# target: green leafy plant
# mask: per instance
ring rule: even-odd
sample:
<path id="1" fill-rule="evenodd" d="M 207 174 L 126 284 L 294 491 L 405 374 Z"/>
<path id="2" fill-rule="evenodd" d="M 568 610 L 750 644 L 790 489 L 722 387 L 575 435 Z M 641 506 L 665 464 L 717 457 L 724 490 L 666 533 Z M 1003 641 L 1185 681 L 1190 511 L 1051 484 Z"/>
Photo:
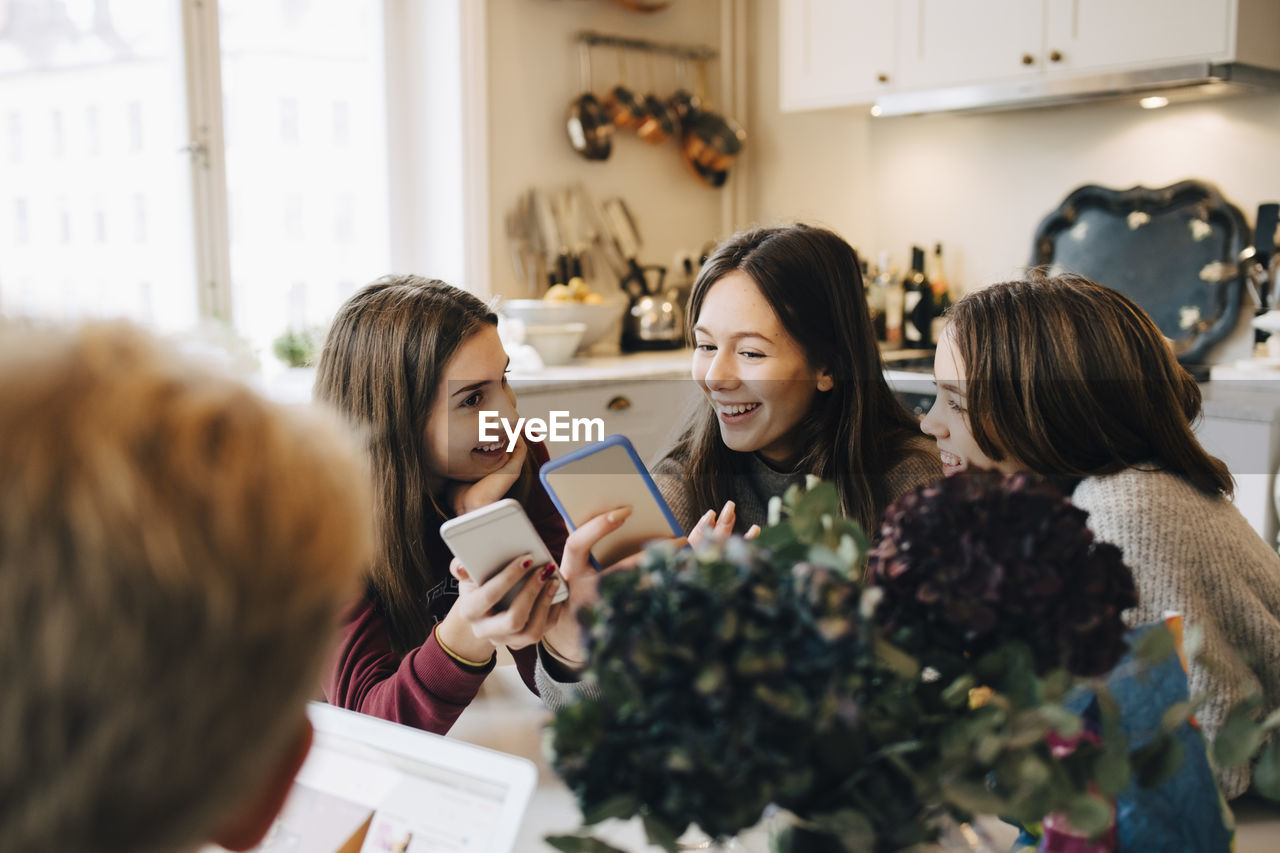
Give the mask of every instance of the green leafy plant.
<path id="1" fill-rule="evenodd" d="M 322 331 L 314 328 L 299 329 L 290 327 L 273 340 L 272 351 L 278 359 L 289 367 L 306 367 L 314 364 L 323 336 Z"/>
<path id="2" fill-rule="evenodd" d="M 774 844 L 781 851 L 898 851 L 935 838 L 941 821 L 998 813 L 1029 825 L 1058 814 L 1084 834 L 1099 836 L 1112 824 L 1112 799 L 1134 780 L 1157 785 L 1179 768 L 1181 743 L 1169 735 L 1187 722 L 1191 702 L 1168 709 L 1159 735 L 1132 749 L 1120 726 L 1120 712 L 1100 680 L 1125 650 L 1120 612 L 1134 603 L 1132 578 L 1113 548 L 1094 543 L 1081 514 L 1058 494 L 1029 480 L 974 473 L 925 489 L 890 509 L 867 571 L 868 542 L 858 526 L 840 515 L 835 487 L 827 482 L 792 490 L 771 507 L 771 525 L 753 542 L 734 540 L 693 551 L 654 546 L 639 569 L 601 578 L 599 607 L 583 613 L 588 659 L 585 677 L 597 681 L 599 695 L 558 711 L 547 736 L 554 766 L 580 800 L 586 831 L 547 839 L 563 851 L 610 851 L 588 828 L 607 818 L 641 817 L 650 841 L 670 851 L 691 823 L 713 836 L 728 837 L 754 825 L 771 803 L 789 818 Z M 1153 665 L 1175 653 L 1171 633 L 1161 625 L 1143 634 L 1134 655 L 1138 666 Z M 1241 755 L 1258 745 L 1263 724 L 1250 721 L 1233 740 Z M 1096 696 L 1088 721 L 1080 696 Z"/>

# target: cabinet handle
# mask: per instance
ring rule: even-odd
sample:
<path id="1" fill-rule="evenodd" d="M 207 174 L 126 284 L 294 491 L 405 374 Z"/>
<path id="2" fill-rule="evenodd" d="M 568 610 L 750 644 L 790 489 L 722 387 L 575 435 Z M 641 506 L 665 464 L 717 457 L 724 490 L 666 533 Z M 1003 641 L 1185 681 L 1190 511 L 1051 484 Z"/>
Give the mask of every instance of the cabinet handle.
<path id="1" fill-rule="evenodd" d="M 1034 64 L 1035 60 L 1032 54 L 1028 53 L 1024 53 L 1021 57 L 1021 63 L 1025 66 L 1029 66 Z"/>
<path id="2" fill-rule="evenodd" d="M 1050 61 L 1056 63 L 1062 61 L 1063 57 L 1062 53 L 1057 50 L 1052 50 L 1049 54 Z"/>
<path id="3" fill-rule="evenodd" d="M 615 396 L 606 403 L 606 409 L 610 411 L 624 411 L 631 408 L 632 404 L 628 397 L 624 396 Z"/>
<path id="4" fill-rule="evenodd" d="M 882 72 L 877 74 L 876 78 L 877 82 L 882 83 L 889 83 L 889 75 Z"/>

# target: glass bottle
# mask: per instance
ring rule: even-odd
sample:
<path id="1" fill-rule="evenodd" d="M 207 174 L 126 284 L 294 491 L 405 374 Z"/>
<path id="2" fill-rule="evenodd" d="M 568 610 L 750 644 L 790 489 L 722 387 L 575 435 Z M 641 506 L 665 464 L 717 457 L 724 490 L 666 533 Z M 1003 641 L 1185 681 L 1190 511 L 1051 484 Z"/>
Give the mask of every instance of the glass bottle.
<path id="1" fill-rule="evenodd" d="M 913 246 L 911 270 L 903 280 L 904 308 L 903 339 L 907 348 L 924 348 L 930 346 L 932 342 L 933 301 L 932 292 L 924 273 L 925 252 L 921 247 Z"/>
<path id="2" fill-rule="evenodd" d="M 950 309 L 952 302 L 948 280 L 945 273 L 941 243 L 937 243 L 926 264 L 925 275 L 931 289 L 933 301 L 933 315 L 930 339 L 936 344 L 947 321 L 946 313 Z"/>

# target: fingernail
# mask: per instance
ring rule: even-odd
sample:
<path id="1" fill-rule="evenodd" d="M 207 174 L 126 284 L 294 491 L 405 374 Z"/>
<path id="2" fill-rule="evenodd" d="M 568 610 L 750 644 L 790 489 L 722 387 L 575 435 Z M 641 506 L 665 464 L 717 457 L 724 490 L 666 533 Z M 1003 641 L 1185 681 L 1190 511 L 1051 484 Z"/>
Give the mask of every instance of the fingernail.
<path id="1" fill-rule="evenodd" d="M 606 517 L 609 522 L 615 524 L 620 522 L 629 516 L 632 511 L 630 507 L 623 507 L 609 513 Z"/>
<path id="2" fill-rule="evenodd" d="M 709 521 L 713 519 L 715 515 L 715 510 L 708 510 L 701 519 L 705 521 Z"/>
<path id="3" fill-rule="evenodd" d="M 544 582 L 548 580 L 556 571 L 556 567 L 554 563 L 551 563 L 542 568 L 539 573 L 539 579 Z"/>
<path id="4" fill-rule="evenodd" d="M 721 514 L 726 514 L 731 512 L 735 509 L 735 505 L 734 501 L 730 500 L 726 502 Z"/>
<path id="5" fill-rule="evenodd" d="M 527 569 L 531 567 L 533 562 L 531 558 L 527 558 L 522 561 L 521 566 L 522 568 Z"/>

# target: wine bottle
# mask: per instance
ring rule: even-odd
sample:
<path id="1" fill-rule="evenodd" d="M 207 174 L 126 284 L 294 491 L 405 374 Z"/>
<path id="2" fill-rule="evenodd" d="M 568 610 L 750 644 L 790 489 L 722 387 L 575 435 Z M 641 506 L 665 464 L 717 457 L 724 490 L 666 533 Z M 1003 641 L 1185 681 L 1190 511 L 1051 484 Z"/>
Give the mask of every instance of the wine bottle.
<path id="1" fill-rule="evenodd" d="M 879 272 L 874 286 L 884 292 L 885 310 L 885 343 L 888 348 L 900 348 L 903 342 L 904 294 L 897 272 L 891 265 L 887 253 L 881 252 L 879 258 Z"/>
<path id="2" fill-rule="evenodd" d="M 933 301 L 932 292 L 924 273 L 925 254 L 923 249 L 917 246 L 912 246 L 912 269 L 903 281 L 904 303 L 904 341 L 908 347 L 923 348 L 931 345 L 932 339 Z"/>
<path id="3" fill-rule="evenodd" d="M 933 305 L 933 316 L 931 330 L 931 339 L 936 345 L 947 322 L 947 313 L 952 303 L 944 267 L 941 243 L 937 243 L 927 262 L 925 275 L 932 291 Z"/>

